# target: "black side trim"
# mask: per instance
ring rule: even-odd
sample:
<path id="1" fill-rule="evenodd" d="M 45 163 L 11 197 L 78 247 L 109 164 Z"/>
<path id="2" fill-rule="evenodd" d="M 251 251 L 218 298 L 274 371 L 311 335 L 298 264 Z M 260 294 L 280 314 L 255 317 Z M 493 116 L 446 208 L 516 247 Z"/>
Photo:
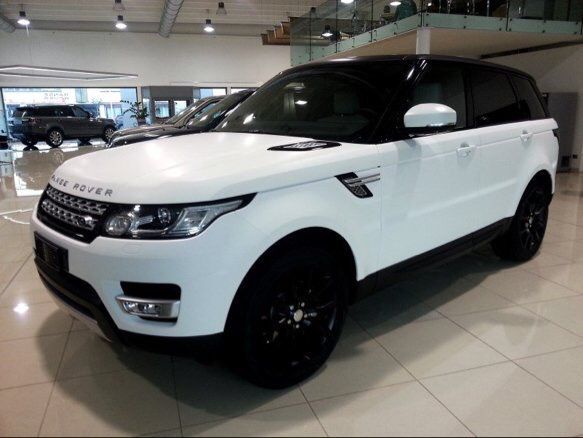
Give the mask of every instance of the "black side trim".
<path id="1" fill-rule="evenodd" d="M 468 235 L 419 255 L 413 257 L 381 270 L 366 277 L 358 282 L 355 300 L 361 299 L 389 285 L 399 281 L 411 274 L 421 269 L 436 266 L 445 263 L 490 241 L 506 231 L 512 222 L 512 218 L 506 218 Z"/>
<path id="2" fill-rule="evenodd" d="M 283 145 L 271 147 L 267 150 L 274 151 L 296 151 L 300 152 L 307 151 L 317 150 L 341 146 L 341 144 L 336 142 L 316 140 L 312 141 L 301 142 Z"/>

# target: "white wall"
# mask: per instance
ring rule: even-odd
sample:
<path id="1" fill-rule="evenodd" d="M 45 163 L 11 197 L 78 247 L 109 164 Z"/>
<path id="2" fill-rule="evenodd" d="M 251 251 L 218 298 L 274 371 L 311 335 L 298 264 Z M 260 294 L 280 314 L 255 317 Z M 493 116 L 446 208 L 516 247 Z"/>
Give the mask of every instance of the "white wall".
<path id="1" fill-rule="evenodd" d="M 583 114 L 583 45 L 573 46 L 490 59 L 488 61 L 495 62 L 520 69 L 529 73 L 535 78 L 542 92 L 578 92 L 578 105 L 576 117 L 574 153 L 578 154 L 580 160 L 572 161 L 572 167 L 583 171 Z"/>
<path id="2" fill-rule="evenodd" d="M 250 86 L 261 84 L 280 71 L 290 67 L 290 48 L 286 46 L 262 46 L 260 37 L 215 36 L 203 35 L 172 35 L 168 38 L 163 38 L 156 34 L 121 32 L 35 31 L 18 30 L 11 34 L 0 32 L 0 65 L 33 65 L 88 70 L 139 74 L 137 79 L 110 81 L 73 81 L 0 77 L 0 87 L 13 86 L 108 86 L 173 85 L 217 85 Z"/>

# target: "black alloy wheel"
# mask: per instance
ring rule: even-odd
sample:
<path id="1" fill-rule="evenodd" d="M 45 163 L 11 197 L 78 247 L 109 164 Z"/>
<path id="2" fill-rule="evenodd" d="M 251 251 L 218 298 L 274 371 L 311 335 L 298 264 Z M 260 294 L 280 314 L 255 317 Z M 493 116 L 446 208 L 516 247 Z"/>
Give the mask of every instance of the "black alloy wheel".
<path id="1" fill-rule="evenodd" d="M 316 371 L 327 359 L 337 342 L 343 326 L 347 309 L 348 282 L 333 254 L 318 247 L 293 251 L 279 258 L 267 268 L 251 286 L 253 292 L 241 310 L 245 316 L 241 321 L 243 327 L 236 328 L 243 336 L 237 340 L 242 347 L 243 371 L 250 380 L 261 386 L 276 388 L 286 387 L 300 382 Z"/>
<path id="2" fill-rule="evenodd" d="M 515 261 L 526 261 L 531 259 L 539 250 L 544 237 L 548 219 L 549 206 L 551 195 L 546 186 L 535 180 L 530 183 L 522 197 L 514 217 L 508 230 L 492 242 L 492 246 L 496 254 L 502 258 Z"/>
<path id="3" fill-rule="evenodd" d="M 542 243 L 546 228 L 548 217 L 548 198 L 541 187 L 538 187 L 529 193 L 527 198 L 524 200 L 524 204 L 519 221 L 520 224 L 519 239 L 523 249 L 528 252 L 536 252 Z"/>

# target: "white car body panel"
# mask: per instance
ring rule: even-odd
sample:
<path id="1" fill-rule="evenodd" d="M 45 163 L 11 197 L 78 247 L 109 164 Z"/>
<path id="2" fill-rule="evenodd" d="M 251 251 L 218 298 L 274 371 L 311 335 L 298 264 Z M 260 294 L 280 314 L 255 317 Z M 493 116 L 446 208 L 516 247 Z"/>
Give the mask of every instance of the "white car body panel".
<path id="1" fill-rule="evenodd" d="M 343 143 L 320 149 L 297 151 L 268 150 L 273 147 L 314 140 L 309 138 L 246 133 L 215 132 L 156 139 L 148 142 L 96 152 L 69 160 L 57 169 L 49 184 L 61 192 L 86 199 L 116 204 L 158 205 L 204 203 L 255 194 L 249 205 L 219 217 L 201 233 L 193 237 L 167 240 L 144 240 L 98 236 L 89 243 L 69 237 L 48 226 L 33 211 L 31 232 L 68 251 L 68 273 L 92 285 L 118 329 L 145 335 L 180 338 L 217 334 L 224 331 L 231 305 L 242 282 L 257 260 L 274 245 L 294 232 L 315 228 L 330 230 L 346 242 L 354 259 L 356 282 L 363 282 L 386 269 L 449 244 L 513 216 L 526 187 L 537 172 L 544 171 L 550 175 L 553 189 L 558 156 L 558 143 L 553 131 L 557 126 L 553 118 L 455 131 L 378 144 Z M 176 321 L 168 322 L 147 320 L 124 312 L 115 299 L 123 293 L 120 282 L 177 284 L 181 287 L 180 313 Z M 347 174 L 372 178 L 365 184 L 371 196 L 358 198 L 338 177 Z"/>

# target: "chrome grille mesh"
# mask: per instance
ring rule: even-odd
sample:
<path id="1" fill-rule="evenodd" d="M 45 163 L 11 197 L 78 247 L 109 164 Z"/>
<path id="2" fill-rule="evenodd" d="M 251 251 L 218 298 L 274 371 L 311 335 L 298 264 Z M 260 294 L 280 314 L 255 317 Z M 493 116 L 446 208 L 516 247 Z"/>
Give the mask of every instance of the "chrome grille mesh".
<path id="1" fill-rule="evenodd" d="M 95 218 L 90 215 L 81 215 L 61 207 L 56 204 L 49 199 L 44 199 L 41 204 L 42 210 L 54 218 L 71 225 L 88 230 L 93 230 L 97 222 Z"/>
<path id="2" fill-rule="evenodd" d="M 108 207 L 107 204 L 81 198 L 64 193 L 50 186 L 44 191 L 48 197 L 65 207 L 87 213 L 99 215 L 100 216 L 104 214 Z"/>
<path id="3" fill-rule="evenodd" d="M 60 191 L 49 185 L 41 198 L 37 213 L 38 218 L 48 226 L 73 238 L 87 242 L 91 242 L 99 233 L 101 224 L 104 219 L 107 212 L 111 205 L 106 203 L 86 199 L 67 194 Z"/>

